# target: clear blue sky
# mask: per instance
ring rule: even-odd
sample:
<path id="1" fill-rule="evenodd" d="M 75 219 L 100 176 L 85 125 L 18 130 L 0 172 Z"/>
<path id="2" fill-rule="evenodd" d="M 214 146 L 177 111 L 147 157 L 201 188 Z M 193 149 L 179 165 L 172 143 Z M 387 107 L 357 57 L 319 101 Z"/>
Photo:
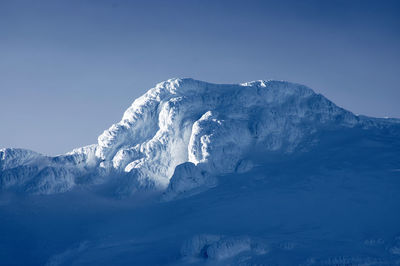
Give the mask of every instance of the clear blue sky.
<path id="1" fill-rule="evenodd" d="M 36 1 L 0 0 L 0 147 L 18 147 L 31 149 L 47 154 L 59 154 L 80 146 L 96 142 L 99 134 L 122 117 L 123 112 L 133 100 L 160 81 L 173 77 L 187 77 L 219 83 L 234 83 L 262 79 L 279 79 L 302 83 L 325 95 L 339 105 L 356 113 L 382 117 L 400 117 L 400 1 L 225 1 L 93 1 L 84 0 L 76 1 Z"/>

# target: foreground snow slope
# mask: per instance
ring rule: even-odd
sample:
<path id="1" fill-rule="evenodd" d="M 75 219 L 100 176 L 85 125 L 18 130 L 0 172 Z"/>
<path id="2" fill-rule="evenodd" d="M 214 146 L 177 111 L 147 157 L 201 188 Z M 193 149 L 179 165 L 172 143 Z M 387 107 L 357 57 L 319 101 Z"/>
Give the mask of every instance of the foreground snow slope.
<path id="1" fill-rule="evenodd" d="M 311 147 L 307 153 L 298 152 L 287 154 L 272 153 L 268 156 L 260 156 L 256 152 L 249 159 L 254 161 L 254 167 L 246 173 L 234 173 L 216 177 L 220 184 L 206 190 L 200 188 L 195 192 L 182 193 L 172 201 L 160 201 L 160 195 L 136 194 L 129 199 L 117 200 L 103 196 L 104 189 L 102 184 L 97 190 L 77 189 L 61 194 L 41 196 L 33 195 L 23 197 L 3 193 L 0 197 L 0 256 L 2 265 L 310 265 L 400 265 L 400 147 L 399 128 L 395 131 L 371 129 L 348 128 L 339 132 L 334 130 L 318 134 L 319 144 Z"/>
<path id="2" fill-rule="evenodd" d="M 98 144 L 77 149 L 65 155 L 50 157 L 19 149 L 0 149 L 0 185 L 2 189 L 48 194 L 68 191 L 77 185 L 97 184 L 111 181 L 120 184 L 115 186 L 115 193 L 125 195 L 140 190 L 154 189 L 158 190 L 167 188 L 175 172 L 175 178 L 168 189 L 170 197 L 197 186 L 206 184 L 211 185 L 216 183 L 212 176 L 237 172 L 245 172 L 253 168 L 253 162 L 247 159 L 254 151 L 265 152 L 277 151 L 282 153 L 305 152 L 312 145 L 318 142 L 317 133 L 326 129 L 361 128 L 380 128 L 389 127 L 399 121 L 383 121 L 359 117 L 335 105 L 324 97 L 301 85 L 280 81 L 258 81 L 235 85 L 219 85 L 188 79 L 172 79 L 161 83 L 133 102 L 132 106 L 127 109 L 119 123 L 113 125 L 98 138 Z M 184 162 L 186 166 L 176 167 Z"/>

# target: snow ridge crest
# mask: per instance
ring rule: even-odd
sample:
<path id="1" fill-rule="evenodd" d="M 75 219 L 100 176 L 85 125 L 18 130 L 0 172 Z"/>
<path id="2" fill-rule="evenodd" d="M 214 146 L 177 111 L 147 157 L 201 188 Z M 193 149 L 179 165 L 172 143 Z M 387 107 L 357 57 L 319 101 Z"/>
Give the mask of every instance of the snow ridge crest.
<path id="1" fill-rule="evenodd" d="M 124 113 L 121 121 L 113 125 L 98 137 L 98 143 L 93 145 L 77 149 L 67 154 L 55 157 L 47 157 L 30 151 L 5 149 L 0 151 L 0 174 L 1 188 L 17 187 L 37 193 L 54 193 L 66 191 L 80 183 L 100 183 L 117 176 L 131 181 L 128 193 L 140 189 L 166 189 L 170 183 L 171 178 L 178 180 L 174 183 L 174 187 L 186 188 L 194 186 L 181 184 L 186 180 L 204 183 L 200 178 L 213 176 L 251 169 L 251 163 L 245 160 L 253 150 L 289 152 L 296 151 L 302 142 L 320 129 L 327 126 L 352 127 L 360 123 L 360 119 L 351 113 L 335 105 L 324 97 L 305 86 L 283 81 L 256 81 L 233 85 L 208 83 L 191 79 L 171 79 L 160 83 L 136 100 Z M 190 170 L 186 167 L 176 167 L 184 163 L 191 163 Z"/>

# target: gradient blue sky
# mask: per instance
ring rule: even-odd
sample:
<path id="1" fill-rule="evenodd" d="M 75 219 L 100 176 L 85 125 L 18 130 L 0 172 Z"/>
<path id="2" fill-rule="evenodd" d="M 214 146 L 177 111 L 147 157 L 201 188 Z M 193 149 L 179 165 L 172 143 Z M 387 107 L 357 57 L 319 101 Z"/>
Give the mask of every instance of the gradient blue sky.
<path id="1" fill-rule="evenodd" d="M 22 147 L 53 155 L 68 151 L 75 147 L 95 143 L 99 134 L 122 117 L 122 113 L 134 99 L 159 82 L 172 77 L 188 77 L 218 83 L 234 83 L 262 79 L 279 79 L 302 83 L 325 95 L 339 105 L 356 113 L 382 117 L 400 117 L 400 1 L 170 1 L 38 1 L 0 0 L 0 147 Z"/>

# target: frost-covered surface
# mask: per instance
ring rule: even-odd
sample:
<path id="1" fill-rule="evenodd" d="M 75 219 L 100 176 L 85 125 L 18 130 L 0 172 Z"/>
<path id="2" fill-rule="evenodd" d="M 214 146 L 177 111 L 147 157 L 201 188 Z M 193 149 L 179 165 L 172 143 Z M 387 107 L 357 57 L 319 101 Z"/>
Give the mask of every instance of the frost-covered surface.
<path id="1" fill-rule="evenodd" d="M 334 104 L 305 86 L 281 81 L 257 81 L 235 85 L 219 85 L 188 79 L 172 79 L 161 83 L 136 100 L 125 112 L 121 121 L 113 125 L 98 138 L 98 144 L 77 149 L 65 155 L 50 157 L 19 149 L 1 149 L 1 187 L 46 194 L 68 191 L 78 184 L 100 183 L 118 177 L 124 180 L 116 192 L 124 194 L 131 194 L 138 190 L 161 189 L 167 188 L 178 165 L 187 162 L 202 166 L 200 171 L 206 176 L 248 171 L 254 164 L 245 158 L 256 149 L 264 152 L 275 151 L 290 153 L 300 148 L 306 151 L 317 139 L 313 137 L 316 132 L 325 129 L 349 127 L 380 127 L 390 124 L 396 124 L 397 120 L 379 120 L 356 116 Z M 183 184 L 182 174 L 177 173 L 180 185 L 174 185 L 178 189 L 186 189 L 196 184 L 203 184 L 206 180 L 188 179 L 189 184 Z"/>
<path id="2" fill-rule="evenodd" d="M 0 265 L 376 265 L 400 265 L 400 124 L 398 119 L 381 119 L 358 116 L 340 108 L 304 86 L 280 81 L 260 81 L 237 85 L 216 85 L 188 79 L 174 79 L 159 84 L 133 103 L 120 122 L 112 126 L 101 135 L 97 144 L 77 149 L 65 155 L 50 157 L 19 149 L 0 149 Z M 132 196 L 115 199 L 115 194 Z"/>
<path id="3" fill-rule="evenodd" d="M 89 176 L 94 175 L 93 157 L 95 146 L 89 146 L 78 149 L 71 153 L 54 157 L 45 156 L 28 150 L 20 149 L 11 149 L 9 148 L 0 150 L 0 186 L 3 190 L 7 189 L 38 194 L 50 194 L 64 192 L 69 190 L 76 185 L 81 177 L 85 177 L 89 183 Z"/>
<path id="4" fill-rule="evenodd" d="M 258 255 L 263 255 L 269 252 L 267 245 L 253 240 L 246 236 L 234 237 L 228 237 L 213 235 L 196 235 L 184 243 L 181 249 L 181 255 L 185 261 L 194 263 L 195 261 L 202 262 L 202 260 L 215 260 L 222 261 L 239 255 L 244 253 L 248 254 L 252 252 Z"/>
<path id="5" fill-rule="evenodd" d="M 176 166 L 184 162 L 203 163 L 211 174 L 231 173 L 236 170 L 242 158 L 255 147 L 267 150 L 293 151 L 303 139 L 315 131 L 319 127 L 329 123 L 345 126 L 354 126 L 358 121 L 357 117 L 333 104 L 322 96 L 303 86 L 286 82 L 274 81 L 259 81 L 237 85 L 217 85 L 189 79 L 173 79 L 159 84 L 134 102 L 125 113 L 121 122 L 112 126 L 100 136 L 96 155 L 103 160 L 100 167 L 111 168 L 140 176 L 140 183 L 144 186 L 155 186 L 162 189 L 168 185 Z"/>

